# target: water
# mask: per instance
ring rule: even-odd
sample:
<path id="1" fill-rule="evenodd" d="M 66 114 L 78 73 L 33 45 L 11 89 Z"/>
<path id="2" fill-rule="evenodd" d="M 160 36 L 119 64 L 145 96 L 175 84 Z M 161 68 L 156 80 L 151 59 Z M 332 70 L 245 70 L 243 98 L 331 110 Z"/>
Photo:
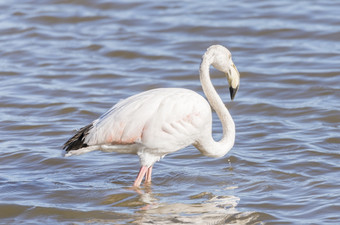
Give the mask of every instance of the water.
<path id="1" fill-rule="evenodd" d="M 0 2 L 0 112 L 1 118 L 0 141 L 0 212 L 1 224 L 243 224 L 340 224 L 339 158 L 340 96 L 340 46 L 339 42 L 340 28 L 339 1 L 223 1 L 114 1 L 42 1 L 34 0 L 17 2 L 8 0 Z M 227 82 L 221 73 L 212 70 L 215 86 L 230 110 L 236 124 L 237 134 L 235 146 L 227 156 L 217 159 L 203 157 L 192 146 L 171 155 L 154 165 L 153 185 L 141 188 L 140 193 L 129 189 L 139 168 L 137 156 L 94 152 L 77 157 L 63 158 L 61 146 L 77 129 L 95 119 L 122 98 L 156 87 L 184 87 L 202 93 L 198 77 L 198 68 L 201 57 L 207 47 L 217 43 L 227 46 L 233 54 L 233 59 L 241 74 L 241 85 L 233 103 L 229 99 Z M 218 118 L 214 116 L 214 136 L 217 140 L 223 134 Z"/>

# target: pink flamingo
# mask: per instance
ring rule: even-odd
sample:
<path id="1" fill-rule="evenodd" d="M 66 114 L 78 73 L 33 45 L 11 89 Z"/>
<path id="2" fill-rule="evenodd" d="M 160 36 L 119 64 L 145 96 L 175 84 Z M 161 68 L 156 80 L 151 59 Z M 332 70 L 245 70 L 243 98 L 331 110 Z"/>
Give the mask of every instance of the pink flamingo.
<path id="1" fill-rule="evenodd" d="M 232 59 L 230 51 L 221 45 L 214 45 L 209 47 L 203 56 L 200 68 L 200 79 L 203 90 L 208 100 L 191 90 L 179 88 L 162 88 L 146 91 L 128 98 L 119 102 L 108 111 L 90 124 L 82 128 L 64 144 L 64 148 L 67 152 L 65 156 L 77 155 L 96 150 L 107 152 L 130 153 L 139 155 L 141 167 L 133 186 L 138 188 L 145 176 L 145 183 L 150 183 L 153 164 L 168 154 L 177 151 L 191 144 L 195 146 L 203 155 L 213 157 L 222 157 L 233 147 L 235 139 L 235 125 L 231 116 L 212 84 L 209 71 L 210 65 L 225 73 L 228 81 L 232 101 L 239 87 L 240 75 Z M 223 129 L 223 138 L 217 142 L 212 138 L 212 116 L 211 107 L 215 110 L 221 122 Z"/>

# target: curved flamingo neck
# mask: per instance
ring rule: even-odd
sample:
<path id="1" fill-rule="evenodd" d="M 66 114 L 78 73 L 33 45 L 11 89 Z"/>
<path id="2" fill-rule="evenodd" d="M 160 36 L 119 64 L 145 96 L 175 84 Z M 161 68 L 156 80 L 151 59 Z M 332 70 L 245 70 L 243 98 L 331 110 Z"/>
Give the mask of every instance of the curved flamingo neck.
<path id="1" fill-rule="evenodd" d="M 223 129 L 223 136 L 221 140 L 217 142 L 211 137 L 213 136 L 206 137 L 198 143 L 197 148 L 205 155 L 215 157 L 219 157 L 223 156 L 233 147 L 235 139 L 235 125 L 233 120 L 228 110 L 225 106 L 223 102 L 218 94 L 211 81 L 209 69 L 212 64 L 214 59 L 213 56 L 205 54 L 203 57 L 202 62 L 200 68 L 200 79 L 203 91 L 207 98 L 211 106 L 216 112 L 221 122 Z"/>

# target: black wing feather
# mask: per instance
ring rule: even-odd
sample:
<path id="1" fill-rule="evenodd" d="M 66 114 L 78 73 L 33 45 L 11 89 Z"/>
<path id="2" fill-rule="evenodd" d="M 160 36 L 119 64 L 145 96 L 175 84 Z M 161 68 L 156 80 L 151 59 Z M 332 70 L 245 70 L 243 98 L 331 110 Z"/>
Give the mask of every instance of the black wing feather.
<path id="1" fill-rule="evenodd" d="M 72 150 L 76 150 L 88 146 L 84 141 L 85 136 L 89 133 L 89 131 L 93 126 L 93 124 L 89 124 L 89 125 L 83 127 L 73 136 L 64 144 L 63 149 L 67 150 L 65 151 L 67 152 Z"/>

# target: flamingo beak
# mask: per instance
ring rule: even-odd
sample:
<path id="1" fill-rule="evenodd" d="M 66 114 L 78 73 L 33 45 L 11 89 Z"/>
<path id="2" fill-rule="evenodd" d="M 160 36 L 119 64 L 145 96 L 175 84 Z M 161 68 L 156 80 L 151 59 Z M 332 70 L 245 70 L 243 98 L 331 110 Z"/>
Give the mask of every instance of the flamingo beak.
<path id="1" fill-rule="evenodd" d="M 236 88 L 229 87 L 231 100 L 233 100 L 235 96 L 237 91 L 238 91 L 239 87 L 238 85 Z"/>
<path id="2" fill-rule="evenodd" d="M 239 88 L 240 75 L 235 65 L 236 64 L 232 64 L 231 68 L 230 69 L 228 75 L 229 73 L 228 79 L 230 86 L 230 88 L 229 86 L 231 100 L 233 100 Z"/>

